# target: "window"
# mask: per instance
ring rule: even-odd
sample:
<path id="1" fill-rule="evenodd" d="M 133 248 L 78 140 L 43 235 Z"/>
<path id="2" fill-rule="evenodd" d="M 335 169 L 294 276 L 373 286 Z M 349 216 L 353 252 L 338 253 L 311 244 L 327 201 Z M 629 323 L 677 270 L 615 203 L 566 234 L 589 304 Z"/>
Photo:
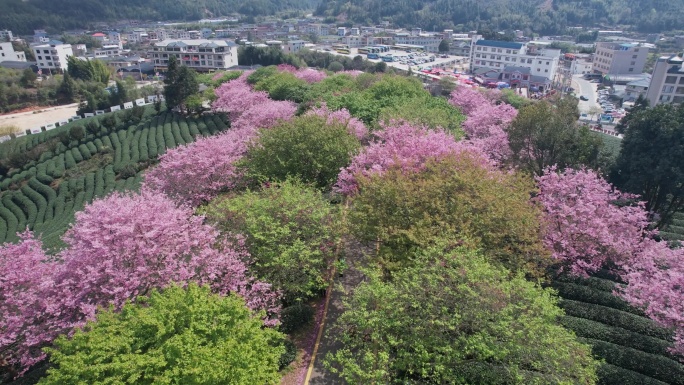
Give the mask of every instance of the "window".
<path id="1" fill-rule="evenodd" d="M 675 76 L 667 76 L 665 82 L 665 83 L 670 84 L 675 84 L 676 82 L 677 77 Z"/>
<path id="2" fill-rule="evenodd" d="M 661 95 L 660 100 L 660 101 L 665 102 L 666 102 L 670 100 L 670 96 L 668 95 Z"/>
<path id="3" fill-rule="evenodd" d="M 662 91 L 664 93 L 672 93 L 674 90 L 674 86 L 663 86 Z"/>
<path id="4" fill-rule="evenodd" d="M 633 61 L 629 64 L 631 65 L 635 65 L 635 61 Z"/>
<path id="5" fill-rule="evenodd" d="M 629 68 L 628 72 L 633 72 L 634 69 L 633 68 Z"/>
<path id="6" fill-rule="evenodd" d="M 673 99 L 673 103 L 680 104 L 684 101 L 684 96 L 675 96 Z"/>
<path id="7" fill-rule="evenodd" d="M 676 93 L 680 94 L 684 94 L 684 87 L 677 87 L 676 92 Z"/>
<path id="8" fill-rule="evenodd" d="M 501 60 L 501 56 L 497 56 L 496 60 L 497 58 L 497 60 Z"/>
<path id="9" fill-rule="evenodd" d="M 476 54 L 475 57 L 478 58 L 480 57 L 480 54 Z"/>
<path id="10" fill-rule="evenodd" d="M 548 69 L 545 69 L 545 73 L 548 73 Z"/>
<path id="11" fill-rule="evenodd" d="M 547 60 L 546 65 L 549 65 L 551 63 L 548 61 Z"/>
<path id="12" fill-rule="evenodd" d="M 636 59 L 638 56 L 639 55 L 634 55 L 633 54 L 632 59 Z"/>
<path id="13" fill-rule="evenodd" d="M 530 64 L 532 63 L 532 59 L 527 59 L 527 63 Z"/>

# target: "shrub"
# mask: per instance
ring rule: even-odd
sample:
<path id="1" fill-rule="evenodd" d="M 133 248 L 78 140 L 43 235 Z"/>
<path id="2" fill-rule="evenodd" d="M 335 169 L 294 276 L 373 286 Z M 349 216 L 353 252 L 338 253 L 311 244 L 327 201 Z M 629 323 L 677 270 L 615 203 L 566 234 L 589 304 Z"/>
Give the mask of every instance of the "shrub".
<path id="1" fill-rule="evenodd" d="M 326 274 L 330 261 L 333 257 L 333 249 L 338 237 L 339 230 L 335 224 L 335 212 L 332 206 L 324 200 L 320 192 L 301 183 L 288 180 L 282 183 L 272 185 L 256 192 L 248 191 L 243 194 L 213 202 L 203 211 L 210 220 L 217 222 L 217 226 L 227 232 L 246 235 L 246 244 L 254 262 L 251 269 L 257 277 L 270 283 L 283 292 L 284 302 L 290 304 L 316 296 L 327 285 Z"/>
<path id="2" fill-rule="evenodd" d="M 275 181 L 283 181 L 288 177 L 295 177 L 306 183 L 310 183 L 323 190 L 330 190 L 335 181 L 340 168 L 348 165 L 352 157 L 360 147 L 360 143 L 358 139 L 347 132 L 346 126 L 337 122 L 328 125 L 324 118 L 316 116 L 305 116 L 296 118 L 288 122 L 284 122 L 270 129 L 262 130 L 258 139 L 250 145 L 244 160 L 243 164 L 250 175 L 259 179 Z"/>
<path id="3" fill-rule="evenodd" d="M 314 311 L 312 307 L 306 304 L 299 303 L 297 304 L 283 308 L 281 312 L 281 321 L 280 330 L 286 334 L 290 334 L 296 332 L 311 322 L 314 316 Z"/>
<path id="4" fill-rule="evenodd" d="M 279 362 L 279 370 L 281 370 L 288 366 L 292 362 L 296 359 L 298 351 L 297 347 L 290 339 L 284 339 L 284 346 L 285 350 L 280 357 Z"/>
<path id="5" fill-rule="evenodd" d="M 72 127 L 69 130 L 69 139 L 74 141 L 78 141 L 82 140 L 85 136 L 85 129 L 81 126 L 77 125 Z"/>

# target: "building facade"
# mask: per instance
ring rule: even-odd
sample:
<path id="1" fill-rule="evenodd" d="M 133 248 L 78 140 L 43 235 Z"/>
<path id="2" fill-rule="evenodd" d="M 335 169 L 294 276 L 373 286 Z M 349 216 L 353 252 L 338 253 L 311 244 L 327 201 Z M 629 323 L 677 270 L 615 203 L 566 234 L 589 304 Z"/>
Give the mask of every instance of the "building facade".
<path id="1" fill-rule="evenodd" d="M 655 106 L 657 104 L 666 103 L 681 104 L 684 100 L 684 70 L 683 61 L 681 57 L 674 55 L 669 57 L 665 56 L 659 58 L 656 62 L 646 96 L 651 106 Z"/>
<path id="2" fill-rule="evenodd" d="M 594 55 L 593 65 L 592 69 L 594 73 L 599 73 L 605 75 L 638 74 L 642 73 L 648 56 L 649 49 L 637 43 L 614 43 L 600 42 L 596 44 L 596 51 Z"/>
<path id="3" fill-rule="evenodd" d="M 472 36 L 470 54 L 470 71 L 472 72 L 481 68 L 488 68 L 501 70 L 509 66 L 530 68 L 530 75 L 540 76 L 553 80 L 556 76 L 558 69 L 561 50 L 540 49 L 538 54 L 528 54 L 527 45 L 522 43 L 501 41 L 485 40 L 480 35 Z"/>
<path id="4" fill-rule="evenodd" d="M 646 97 L 648 89 L 650 85 L 650 79 L 642 79 L 627 83 L 625 89 L 625 93 L 623 101 L 634 101 L 640 96 Z"/>
<path id="5" fill-rule="evenodd" d="M 165 40 L 154 44 L 153 48 L 148 53 L 148 58 L 152 59 L 154 66 L 162 69 L 167 68 L 169 57 L 174 56 L 178 59 L 179 63 L 199 71 L 208 71 L 214 69 L 227 69 L 238 65 L 238 60 L 237 45 L 230 41 L 218 40 L 192 39 L 194 40 Z"/>
<path id="6" fill-rule="evenodd" d="M 282 48 L 285 53 L 294 53 L 299 51 L 305 47 L 306 42 L 302 40 L 290 40 L 283 45 Z"/>
<path id="7" fill-rule="evenodd" d="M 403 44 L 421 46 L 428 52 L 436 53 L 442 40 L 442 36 L 424 34 L 420 33 L 420 29 L 414 29 L 412 33 L 399 33 L 394 36 L 394 42 L 397 44 Z"/>
<path id="8" fill-rule="evenodd" d="M 9 61 L 18 61 L 25 62 L 26 60 L 25 53 L 22 51 L 15 51 L 11 42 L 0 42 L 0 62 Z"/>
<path id="9" fill-rule="evenodd" d="M 0 42 L 8 42 L 13 40 L 13 33 L 9 30 L 0 30 Z"/>
<path id="10" fill-rule="evenodd" d="M 68 57 L 73 56 L 73 50 L 71 44 L 65 44 L 59 41 L 53 40 L 45 44 L 41 44 L 32 46 L 32 49 L 36 58 L 38 68 L 42 70 L 47 70 L 51 71 L 56 70 L 61 72 L 66 71 L 68 67 L 67 60 Z"/>

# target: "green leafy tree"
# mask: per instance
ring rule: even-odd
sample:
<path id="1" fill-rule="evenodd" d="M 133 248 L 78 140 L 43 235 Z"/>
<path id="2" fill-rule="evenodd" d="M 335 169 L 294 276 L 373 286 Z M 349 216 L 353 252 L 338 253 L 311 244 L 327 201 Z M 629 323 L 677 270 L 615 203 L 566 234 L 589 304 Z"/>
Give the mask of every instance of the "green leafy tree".
<path id="1" fill-rule="evenodd" d="M 360 149 L 360 142 L 355 136 L 348 132 L 346 126 L 337 122 L 327 123 L 325 118 L 317 116 L 301 116 L 289 121 L 283 122 L 273 128 L 262 130 L 258 140 L 254 141 L 250 146 L 242 164 L 251 176 L 257 179 L 263 179 L 273 181 L 284 181 L 289 177 L 299 178 L 303 182 L 324 190 L 329 190 L 335 182 L 340 168 L 348 165 L 352 156 Z"/>
<path id="2" fill-rule="evenodd" d="M 666 104 L 636 111 L 630 119 L 621 144 L 621 149 L 610 177 L 611 182 L 623 191 L 639 194 L 646 203 L 646 210 L 660 214 L 659 225 L 666 224 L 675 212 L 684 209 L 684 106 L 675 106 Z"/>
<path id="3" fill-rule="evenodd" d="M 328 70 L 334 72 L 338 72 L 344 70 L 344 68 L 343 64 L 337 61 L 334 61 L 330 63 L 327 68 Z"/>
<path id="4" fill-rule="evenodd" d="M 541 175 L 546 167 L 556 165 L 561 168 L 586 166 L 597 169 L 607 164 L 603 153 L 603 142 L 599 137 L 583 131 L 577 123 L 579 112 L 577 108 L 577 100 L 573 98 L 562 98 L 554 104 L 545 101 L 541 101 L 528 106 L 521 109 L 509 128 L 508 133 L 512 153 L 511 162 L 518 167 L 536 175 Z"/>
<path id="5" fill-rule="evenodd" d="M 172 56 L 169 59 L 167 74 L 164 81 L 165 83 L 164 95 L 167 108 L 171 109 L 178 108 L 180 112 L 184 112 L 185 104 L 186 99 L 199 91 L 199 84 L 197 78 L 196 72 L 185 66 L 179 66 L 176 58 Z"/>
<path id="6" fill-rule="evenodd" d="M 74 125 L 76 126 L 72 126 L 69 130 L 69 136 L 70 140 L 78 142 L 84 138 L 86 134 L 84 127 L 79 125 Z"/>
<path id="7" fill-rule="evenodd" d="M 440 43 L 438 47 L 438 51 L 441 53 L 448 52 L 450 49 L 450 44 L 448 40 L 447 39 L 443 39 Z"/>
<path id="8" fill-rule="evenodd" d="M 449 239 L 456 245 L 462 244 L 480 250 L 491 260 L 502 264 L 514 272 L 521 271 L 537 276 L 543 275 L 550 261 L 540 239 L 540 211 L 529 202 L 530 194 L 533 189 L 532 181 L 519 174 L 513 174 L 491 169 L 482 163 L 482 159 L 467 152 L 431 161 L 419 172 L 406 172 L 396 167 L 391 168 L 383 174 L 373 174 L 369 177 L 359 175 L 359 194 L 352 198 L 348 219 L 351 233 L 363 242 L 379 242 L 378 258 L 381 264 L 389 273 L 413 264 L 411 257 L 415 250 L 432 244 L 439 239 Z"/>
<path id="9" fill-rule="evenodd" d="M 21 76 L 20 84 L 24 87 L 33 87 L 35 84 L 36 79 L 37 81 L 37 75 L 32 69 L 28 68 L 26 68 L 22 73 L 22 78 Z"/>
<path id="10" fill-rule="evenodd" d="M 202 211 L 211 221 L 215 221 L 221 230 L 245 235 L 247 247 L 253 259 L 252 270 L 258 278 L 266 281 L 283 291 L 283 299 L 288 305 L 317 296 L 327 286 L 326 273 L 333 255 L 333 247 L 339 235 L 336 223 L 336 212 L 330 203 L 326 202 L 320 192 L 297 181 L 288 180 L 282 183 L 274 184 L 257 191 L 248 191 L 242 194 L 224 199 L 217 199 Z"/>
<path id="11" fill-rule="evenodd" d="M 71 338 L 64 336 L 55 341 L 55 347 L 47 349 L 51 362 L 55 365 L 39 383 L 44 385 L 85 383 L 94 384 L 116 383 L 155 384 L 275 384 L 279 382 L 278 361 L 284 351 L 282 334 L 273 329 L 265 328 L 258 314 L 254 314 L 246 307 L 243 299 L 231 294 L 225 297 L 212 294 L 208 288 L 190 284 L 186 289 L 176 286 L 169 287 L 162 292 L 152 292 L 149 297 L 139 297 L 136 302 L 125 304 L 119 313 L 111 309 L 99 312 L 95 321 L 89 323 L 81 330 L 77 330 Z"/>
<path id="12" fill-rule="evenodd" d="M 557 305 L 553 290 L 541 288 L 518 275 L 510 278 L 510 272 L 489 263 L 481 255 L 459 248 L 452 250 L 436 247 L 416 252 L 417 264 L 394 275 L 391 281 L 385 281 L 380 273 L 371 271 L 368 280 L 362 283 L 344 303 L 344 312 L 336 321 L 334 334 L 343 347 L 326 356 L 325 364 L 350 384 L 521 384 L 595 384 L 597 379 L 596 372 L 598 364 L 592 357 L 590 347 L 579 342 L 574 334 L 556 323 L 564 313 Z"/>
<path id="13" fill-rule="evenodd" d="M 415 125 L 424 126 L 434 129 L 442 128 L 452 133 L 456 138 L 460 138 L 464 136 L 464 132 L 461 128 L 461 124 L 465 119 L 462 113 L 444 98 L 434 98 L 425 93 L 425 97 L 417 97 L 409 99 L 402 103 L 397 105 L 384 108 L 380 110 L 379 121 L 388 123 L 392 120 L 404 120 Z"/>
<path id="14" fill-rule="evenodd" d="M 78 89 L 76 84 L 68 72 L 65 72 L 63 76 L 62 82 L 58 89 L 58 93 L 62 99 L 71 102 L 74 100 L 78 93 Z"/>
<path id="15" fill-rule="evenodd" d="M 647 98 L 642 95 L 639 95 L 634 104 L 632 108 L 618 123 L 615 128 L 618 133 L 624 134 L 629 124 L 633 117 L 638 115 L 640 111 L 646 110 L 649 106 L 649 102 Z"/>
<path id="16" fill-rule="evenodd" d="M 254 89 L 260 91 L 266 91 L 272 99 L 281 101 L 286 100 L 290 100 L 299 103 L 304 101 L 310 87 L 310 85 L 305 80 L 299 79 L 289 72 L 275 72 L 266 77 L 262 77 L 259 81 L 254 84 Z"/>

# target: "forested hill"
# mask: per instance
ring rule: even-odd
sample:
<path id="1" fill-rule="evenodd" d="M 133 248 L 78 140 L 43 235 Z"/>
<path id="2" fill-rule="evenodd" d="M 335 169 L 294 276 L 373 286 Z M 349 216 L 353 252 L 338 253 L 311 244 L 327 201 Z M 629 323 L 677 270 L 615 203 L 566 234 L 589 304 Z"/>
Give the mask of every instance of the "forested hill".
<path id="1" fill-rule="evenodd" d="M 567 26 L 588 25 L 603 25 L 610 28 L 630 26 L 642 32 L 659 32 L 682 28 L 681 24 L 684 14 L 684 0 L 410 0 L 334 0 L 321 2 L 316 10 L 316 15 L 339 16 L 355 23 L 376 23 L 382 20 L 390 20 L 394 25 L 421 27 L 426 30 L 453 28 L 457 30 L 490 29 L 494 30 L 509 29 L 529 29 L 535 32 L 552 34 L 562 32 Z"/>
<path id="2" fill-rule="evenodd" d="M 87 23 L 127 19 L 162 21 L 167 20 L 196 20 L 207 17 L 223 16 L 238 13 L 251 16 L 270 15 L 282 10 L 297 9 L 313 9 L 312 0 L 147 0 L 141 1 L 131 0 L 0 0 L 0 29 L 10 29 L 16 34 L 32 33 L 33 29 L 50 28 L 61 30 L 89 27 Z"/>

